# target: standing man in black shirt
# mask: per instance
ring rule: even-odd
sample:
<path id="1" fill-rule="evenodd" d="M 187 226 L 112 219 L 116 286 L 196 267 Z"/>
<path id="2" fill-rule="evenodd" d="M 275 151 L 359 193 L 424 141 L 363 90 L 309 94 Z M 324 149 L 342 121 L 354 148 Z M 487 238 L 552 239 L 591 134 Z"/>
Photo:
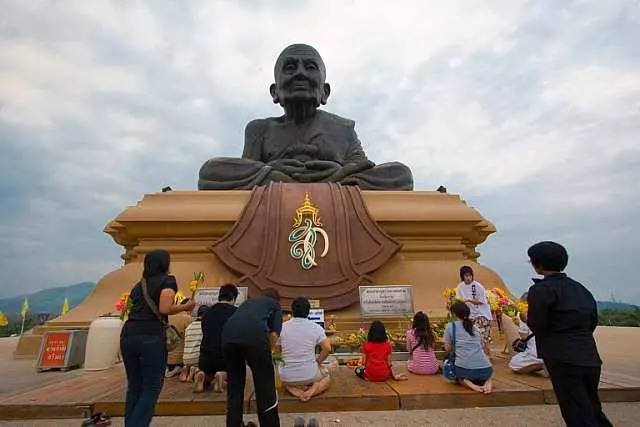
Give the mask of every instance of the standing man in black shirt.
<path id="1" fill-rule="evenodd" d="M 591 293 L 581 284 L 573 280 L 562 273 L 568 262 L 568 255 L 566 249 L 558 243 L 547 241 L 535 244 L 528 249 L 530 262 L 537 273 L 545 277 L 541 279 L 534 279 L 534 284 L 528 291 L 528 325 L 536 337 L 538 357 L 543 360 L 551 378 L 552 383 L 565 423 L 570 427 L 612 426 L 602 410 L 598 394 L 598 388 L 602 362 L 599 356 L 593 334 L 597 324 L 597 305 Z"/>
<path id="2" fill-rule="evenodd" d="M 275 289 L 266 289 L 260 297 L 244 302 L 227 322 L 222 333 L 222 342 L 228 377 L 226 427 L 240 427 L 244 425 L 242 420 L 244 391 L 246 379 L 246 363 L 252 371 L 255 390 L 259 423 L 261 427 L 279 427 L 278 400 L 275 385 L 275 378 L 271 350 L 275 344 L 282 328 L 282 312 L 279 303 L 279 295 Z"/>
<path id="3" fill-rule="evenodd" d="M 203 392 L 206 387 L 213 382 L 213 388 L 215 392 L 220 392 L 224 390 L 224 384 L 226 381 L 226 374 L 227 370 L 222 348 L 222 332 L 225 325 L 229 318 L 235 313 L 237 309 L 234 305 L 238 296 L 238 288 L 232 284 L 226 284 L 220 287 L 218 298 L 218 303 L 204 309 L 202 316 L 201 326 L 202 330 L 202 338 L 200 349 L 198 366 L 200 370 L 196 375 L 194 393 Z"/>

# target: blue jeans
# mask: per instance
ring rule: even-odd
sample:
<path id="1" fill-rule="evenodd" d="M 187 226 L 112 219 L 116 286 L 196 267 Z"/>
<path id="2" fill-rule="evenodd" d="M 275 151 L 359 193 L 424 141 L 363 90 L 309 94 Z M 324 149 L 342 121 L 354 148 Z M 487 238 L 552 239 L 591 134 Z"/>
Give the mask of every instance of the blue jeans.
<path id="1" fill-rule="evenodd" d="M 167 355 L 164 336 L 158 335 L 147 335 L 130 334 L 121 336 L 121 350 L 127 378 L 127 385 L 125 415 L 125 427 L 144 427 L 150 424 L 159 395 L 162 389 Z"/>

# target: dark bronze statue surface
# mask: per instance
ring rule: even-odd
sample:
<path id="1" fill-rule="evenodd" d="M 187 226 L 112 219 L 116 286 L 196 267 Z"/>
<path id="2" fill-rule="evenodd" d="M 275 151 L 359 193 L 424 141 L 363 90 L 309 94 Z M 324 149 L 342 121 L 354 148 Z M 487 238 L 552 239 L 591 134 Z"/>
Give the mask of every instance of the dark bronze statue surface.
<path id="1" fill-rule="evenodd" d="M 246 126 L 244 150 L 241 158 L 214 158 L 207 161 L 200 169 L 198 186 L 199 190 L 217 190 L 248 189 L 273 182 L 336 182 L 345 185 L 356 185 L 365 190 L 413 190 L 413 179 L 410 169 L 401 163 L 393 162 L 377 165 L 367 159 L 354 128 L 354 121 L 317 109 L 327 103 L 331 88 L 325 81 L 326 72 L 324 63 L 318 52 L 312 46 L 297 44 L 285 48 L 278 58 L 274 69 L 275 83 L 270 86 L 270 93 L 274 103 L 279 103 L 285 111 L 284 116 L 253 120 Z"/>

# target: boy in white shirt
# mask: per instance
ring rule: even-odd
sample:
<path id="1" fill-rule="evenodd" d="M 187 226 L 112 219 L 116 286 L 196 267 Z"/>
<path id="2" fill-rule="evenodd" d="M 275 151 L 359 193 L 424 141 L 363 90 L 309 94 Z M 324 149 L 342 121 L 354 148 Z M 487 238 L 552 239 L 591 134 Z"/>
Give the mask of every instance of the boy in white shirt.
<path id="1" fill-rule="evenodd" d="M 326 336 L 324 330 L 321 326 L 309 320 L 310 304 L 307 298 L 300 297 L 293 300 L 292 305 L 292 312 L 293 318 L 283 324 L 279 340 L 282 352 L 283 366 L 279 368 L 280 377 L 287 391 L 304 402 L 308 401 L 314 396 L 326 391 L 330 384 L 330 378 L 327 371 L 321 368 L 321 364 L 327 357 L 331 350 L 331 342 Z M 315 349 L 318 344 L 321 348 L 321 353 L 316 356 Z"/>
<path id="2" fill-rule="evenodd" d="M 475 327 L 479 329 L 483 336 L 485 343 L 485 352 L 489 355 L 489 349 L 488 344 L 492 342 L 491 333 L 491 324 L 492 316 L 485 290 L 482 284 L 474 280 L 474 274 L 471 266 L 464 266 L 460 268 L 460 275 L 461 283 L 457 286 L 456 293 L 456 297 L 461 299 L 470 307 L 470 314 L 469 318 L 473 321 Z"/>

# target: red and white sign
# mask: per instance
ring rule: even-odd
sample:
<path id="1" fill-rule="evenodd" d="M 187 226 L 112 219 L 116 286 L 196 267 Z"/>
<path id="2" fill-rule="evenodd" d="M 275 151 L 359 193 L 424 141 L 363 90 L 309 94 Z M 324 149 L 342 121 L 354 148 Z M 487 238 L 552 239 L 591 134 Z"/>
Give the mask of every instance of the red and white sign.
<path id="1" fill-rule="evenodd" d="M 38 366 L 44 368 L 61 368 L 65 366 L 65 360 L 69 345 L 70 334 L 62 331 L 61 333 L 49 333 L 44 336 L 45 341 L 40 356 Z"/>

